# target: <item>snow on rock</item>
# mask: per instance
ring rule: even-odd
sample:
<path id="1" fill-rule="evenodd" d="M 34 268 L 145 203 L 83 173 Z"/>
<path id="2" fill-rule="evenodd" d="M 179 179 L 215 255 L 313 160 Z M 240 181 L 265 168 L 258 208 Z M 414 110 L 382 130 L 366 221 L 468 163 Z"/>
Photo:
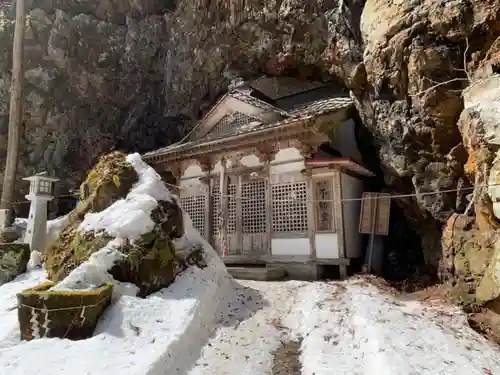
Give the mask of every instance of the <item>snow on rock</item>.
<path id="1" fill-rule="evenodd" d="M 151 213 L 158 205 L 158 201 L 171 201 L 171 196 L 157 172 L 144 162 L 138 153 L 128 155 L 126 160 L 133 166 L 139 177 L 139 181 L 132 188 L 125 198 L 114 203 L 101 212 L 93 213 L 88 213 L 78 228 L 82 231 L 92 231 L 96 232 L 105 231 L 111 236 L 118 238 L 126 238 L 132 241 L 136 240 L 142 235 L 151 231 L 155 225 L 151 218 Z"/>
<path id="2" fill-rule="evenodd" d="M 51 220 L 47 220 L 47 243 L 52 241 L 56 238 L 63 227 L 67 224 L 68 220 L 68 216 L 67 215 Z M 22 240 L 25 234 L 28 222 L 28 218 L 15 218 L 13 226 L 16 232 Z"/>
<path id="3" fill-rule="evenodd" d="M 97 288 L 108 282 L 117 283 L 108 272 L 116 262 L 125 258 L 125 255 L 118 250 L 122 242 L 118 239 L 114 239 L 108 243 L 105 247 L 92 254 L 87 261 L 84 262 L 70 273 L 66 278 L 50 289 L 53 291 L 90 290 Z M 114 294 L 117 293 L 115 289 Z"/>
<path id="4" fill-rule="evenodd" d="M 230 303 L 227 299 L 231 294 L 231 278 L 216 253 L 195 230 L 189 217 L 185 215 L 185 236 L 177 242 L 178 246 L 195 243 L 204 246 L 207 268 L 191 267 L 179 275 L 172 285 L 144 299 L 129 295 L 122 295 L 112 303 L 101 319 L 92 338 L 76 342 L 57 339 L 40 339 L 22 343 L 17 342 L 19 336 L 16 309 L 10 309 L 16 305 L 15 293 L 36 285 L 46 276 L 42 270 L 33 271 L 0 288 L 0 375 L 25 375 L 35 373 L 42 375 L 79 375 L 117 373 L 121 375 L 179 375 L 192 364 L 192 360 L 214 329 L 220 303 Z M 104 264 L 111 258 L 105 258 Z"/>
<path id="5" fill-rule="evenodd" d="M 30 258 L 27 266 L 28 270 L 32 270 L 33 269 L 42 267 L 42 262 L 43 264 L 42 257 L 42 253 L 38 251 L 34 250 L 35 251 L 31 251 Z"/>
<path id="6" fill-rule="evenodd" d="M 172 197 L 157 172 L 143 161 L 138 153 L 127 155 L 126 160 L 132 165 L 138 176 L 138 180 L 134 185 L 125 198 L 117 201 L 102 211 L 94 213 L 87 213 L 78 228 L 79 231 L 101 233 L 105 232 L 114 239 L 71 272 L 65 279 L 51 289 L 56 291 L 71 290 L 88 290 L 98 287 L 106 282 L 112 282 L 114 278 L 107 272 L 118 262 L 127 256 L 119 250 L 125 239 L 132 242 L 154 229 L 155 224 L 151 218 L 152 211 L 158 207 L 158 201 L 171 201 Z M 119 293 L 118 289 L 114 289 L 114 294 Z"/>

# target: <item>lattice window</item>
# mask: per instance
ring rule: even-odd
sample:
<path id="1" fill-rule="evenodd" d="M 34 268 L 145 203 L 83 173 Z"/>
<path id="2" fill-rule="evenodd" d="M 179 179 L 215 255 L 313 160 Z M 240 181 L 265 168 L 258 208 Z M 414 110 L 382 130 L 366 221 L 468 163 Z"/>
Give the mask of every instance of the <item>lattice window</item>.
<path id="1" fill-rule="evenodd" d="M 210 136 L 220 136 L 230 132 L 233 128 L 237 128 L 250 123 L 255 122 L 261 122 L 258 119 L 251 117 L 239 112 L 235 112 L 235 113 L 223 116 L 210 132 Z"/>
<path id="2" fill-rule="evenodd" d="M 191 218 L 193 225 L 199 232 L 203 237 L 205 234 L 205 215 L 206 195 L 198 195 L 196 196 L 192 196 L 184 197 L 180 198 L 180 202 L 181 206 Z"/>
<path id="3" fill-rule="evenodd" d="M 330 232 L 335 230 L 334 225 L 334 218 L 333 183 L 331 179 L 314 180 L 316 214 L 315 216 L 316 230 L 319 232 Z"/>
<path id="4" fill-rule="evenodd" d="M 273 215 L 272 224 L 273 232 L 281 233 L 288 232 L 304 232 L 308 230 L 307 215 L 307 191 L 306 182 L 299 182 L 295 183 L 280 184 L 272 186 L 272 207 Z"/>
<path id="5" fill-rule="evenodd" d="M 220 217 L 220 185 L 219 181 L 214 181 L 212 185 L 212 219 L 212 235 L 219 235 Z M 227 233 L 232 234 L 236 232 L 236 184 L 228 184 L 228 222 Z"/>
<path id="6" fill-rule="evenodd" d="M 267 229 L 266 198 L 266 191 L 267 185 L 265 180 L 260 180 L 256 181 L 244 182 L 241 187 L 241 192 L 242 198 L 241 202 L 242 214 L 242 230 L 244 234 L 261 233 L 265 233 Z"/>

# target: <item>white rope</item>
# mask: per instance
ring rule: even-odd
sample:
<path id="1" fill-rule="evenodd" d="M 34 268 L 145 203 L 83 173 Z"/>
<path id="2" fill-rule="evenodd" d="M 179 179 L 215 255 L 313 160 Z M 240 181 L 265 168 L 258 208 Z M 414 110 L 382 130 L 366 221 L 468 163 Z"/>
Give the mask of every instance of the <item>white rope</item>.
<path id="1" fill-rule="evenodd" d="M 366 200 L 389 199 L 396 199 L 427 196 L 456 192 L 472 191 L 478 188 L 488 188 L 498 186 L 500 186 L 500 182 L 496 184 L 477 185 L 469 187 L 463 187 L 451 189 L 438 190 L 427 192 L 403 194 L 385 194 L 381 196 L 366 197 L 341 199 L 341 202 L 362 201 Z M 296 198 L 273 200 L 273 202 L 288 202 L 292 201 L 311 202 L 324 202 L 329 200 L 320 199 L 318 200 L 308 196 L 307 199 Z M 179 186 L 165 182 L 166 185 L 182 190 L 188 189 L 192 187 L 200 186 L 196 184 L 185 186 Z M 227 195 L 226 193 L 225 197 L 227 197 L 241 200 L 250 199 L 250 198 L 239 197 L 235 195 Z M 221 196 L 221 194 L 214 194 L 217 196 Z"/>
<path id="2" fill-rule="evenodd" d="M 40 311 L 51 311 L 49 312 L 56 311 L 63 311 L 81 309 L 96 307 L 102 304 L 102 299 L 101 302 L 94 304 L 88 305 L 84 305 L 72 307 L 56 308 L 54 309 L 50 308 L 39 308 L 31 306 L 24 304 L 18 304 L 17 308 L 18 307 L 24 307 L 29 308 L 33 310 Z"/>

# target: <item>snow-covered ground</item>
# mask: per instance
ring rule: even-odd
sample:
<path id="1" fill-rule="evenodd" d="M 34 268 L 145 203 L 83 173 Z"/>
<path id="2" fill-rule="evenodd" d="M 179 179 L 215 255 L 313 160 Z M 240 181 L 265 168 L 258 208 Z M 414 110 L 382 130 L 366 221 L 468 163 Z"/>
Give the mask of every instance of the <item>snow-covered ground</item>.
<path id="1" fill-rule="evenodd" d="M 443 374 L 468 375 L 500 374 L 500 349 L 470 329 L 462 312 L 452 307 L 424 305 L 416 301 L 404 302 L 364 282 L 355 279 L 347 282 L 329 283 L 286 282 L 273 283 L 242 281 L 230 306 L 222 319 L 223 324 L 205 346 L 194 368 L 187 373 L 191 375 L 269 374 L 273 364 L 273 353 L 284 341 L 301 341 L 301 352 L 299 356 L 303 375 L 352 375 L 356 374 L 373 375 Z"/>
<path id="2" fill-rule="evenodd" d="M 284 341 L 301 340 L 301 352 L 298 356 L 304 375 L 358 374 L 371 375 L 445 374 L 462 375 L 500 374 L 500 350 L 468 327 L 465 317 L 457 308 L 401 300 L 359 280 L 334 283 L 234 281 L 229 279 L 223 284 L 211 281 L 214 272 L 192 269 L 179 278 L 171 287 L 146 299 L 124 296 L 117 300 L 102 319 L 93 338 L 80 342 L 52 339 L 41 339 L 26 343 L 18 343 L 18 334 L 15 292 L 43 281 L 44 271 L 34 271 L 0 287 L 0 374 L 5 375 L 65 375 L 102 374 L 112 371 L 122 374 L 181 375 L 272 374 L 273 353 Z M 200 289 L 200 280 L 206 288 Z"/>
<path id="3" fill-rule="evenodd" d="M 257 282 L 233 280 L 214 251 L 195 230 L 190 219 L 185 215 L 185 236 L 174 244 L 178 249 L 186 249 L 193 243 L 201 244 L 205 250 L 206 269 L 191 267 L 176 278 L 171 286 L 144 299 L 135 297 L 135 289 L 132 285 L 114 282 L 106 271 L 119 254 L 118 241 L 124 238 L 133 239 L 150 230 L 153 225 L 149 217 L 158 199 L 171 199 L 158 175 L 135 154 L 128 157 L 141 177 L 125 200 L 118 201 L 104 211 L 87 216 L 79 229 L 84 230 L 104 229 L 115 238 L 110 247 L 101 249 L 68 276 L 57 288 L 64 289 L 87 289 L 109 280 L 115 284 L 112 304 L 101 319 L 92 338 L 76 342 L 63 339 L 38 339 L 28 342 L 19 342 L 16 293 L 45 281 L 45 270 L 33 269 L 11 282 L 0 286 L 0 375 L 97 375 L 113 373 L 124 375 L 308 375 L 383 375 L 438 374 L 469 375 L 500 374 L 500 349 L 469 328 L 464 315 L 457 308 L 403 301 L 359 279 L 334 283 L 312 282 Z M 275 354 L 291 341 L 299 350 L 290 350 L 277 359 Z M 282 371 L 287 362 L 295 362 L 303 370 Z M 64 222 L 63 218 L 49 226 L 56 232 Z"/>
<path id="4" fill-rule="evenodd" d="M 35 270 L 0 287 L 0 375 L 63 375 L 105 374 L 114 371 L 122 375 L 161 375 L 179 373 L 169 366 L 181 366 L 185 358 L 189 358 L 187 352 L 198 345 L 199 340 L 206 340 L 212 331 L 219 302 L 225 299 L 231 284 L 230 276 L 214 261 L 202 270 L 192 267 L 179 276 L 173 285 L 145 299 L 124 295 L 120 296 L 107 311 L 97 327 L 94 338 L 78 342 L 56 339 L 41 339 L 20 343 L 16 304 L 16 293 L 43 282 L 46 274 L 43 270 Z"/>

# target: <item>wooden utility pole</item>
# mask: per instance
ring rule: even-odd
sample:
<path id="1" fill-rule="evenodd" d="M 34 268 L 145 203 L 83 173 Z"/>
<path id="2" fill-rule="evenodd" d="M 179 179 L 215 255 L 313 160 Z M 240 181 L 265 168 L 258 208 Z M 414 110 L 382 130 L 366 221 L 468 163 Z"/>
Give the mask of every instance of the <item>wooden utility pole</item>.
<path id="1" fill-rule="evenodd" d="M 24 82 L 23 55 L 24 38 L 26 17 L 25 10 L 25 0 L 16 0 L 16 17 L 13 46 L 13 57 L 10 104 L 7 152 L 2 193 L 0 200 L 0 208 L 12 210 L 12 204 L 16 179 L 20 140 L 23 110 L 23 88 Z"/>

